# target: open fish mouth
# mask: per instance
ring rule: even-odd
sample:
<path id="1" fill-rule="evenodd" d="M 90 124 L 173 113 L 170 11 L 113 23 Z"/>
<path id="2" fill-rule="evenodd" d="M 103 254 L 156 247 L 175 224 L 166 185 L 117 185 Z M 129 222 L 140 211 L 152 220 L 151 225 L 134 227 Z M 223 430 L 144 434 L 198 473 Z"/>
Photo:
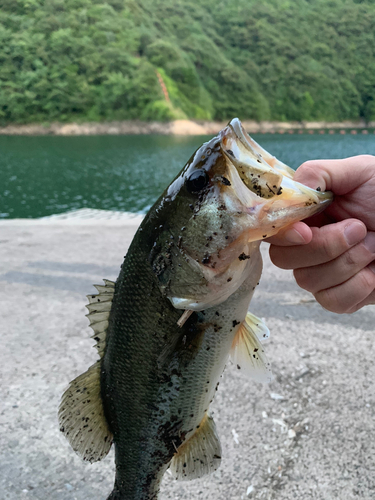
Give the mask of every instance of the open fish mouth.
<path id="1" fill-rule="evenodd" d="M 313 189 L 293 180 L 295 171 L 267 152 L 246 133 L 240 121 L 235 117 L 221 133 L 221 145 L 227 160 L 227 169 L 232 189 L 230 195 L 227 191 L 227 202 L 231 199 L 232 205 L 235 204 L 238 212 L 246 213 L 255 219 L 259 230 L 252 224 L 251 240 L 261 239 L 276 233 L 280 228 L 297 221 L 304 219 L 325 209 L 331 202 L 333 198 L 332 193 Z M 234 202 L 234 195 L 238 199 Z"/>

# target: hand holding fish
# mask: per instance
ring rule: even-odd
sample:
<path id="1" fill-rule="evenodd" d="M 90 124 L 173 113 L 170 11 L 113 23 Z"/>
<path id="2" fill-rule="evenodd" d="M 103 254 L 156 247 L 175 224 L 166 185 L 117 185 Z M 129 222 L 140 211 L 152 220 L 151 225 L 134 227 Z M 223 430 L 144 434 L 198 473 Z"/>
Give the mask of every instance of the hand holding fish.
<path id="1" fill-rule="evenodd" d="M 319 160 L 309 161 L 300 166 L 295 175 L 295 180 L 311 187 L 332 191 L 335 196 L 334 201 L 325 212 L 314 216 L 304 222 L 297 222 L 270 239 L 270 256 L 274 264 L 283 269 L 292 269 L 298 285 L 312 293 L 316 299 L 324 308 L 337 313 L 352 313 L 369 304 L 375 304 L 375 162 L 375 156 L 362 155 L 341 160 Z"/>

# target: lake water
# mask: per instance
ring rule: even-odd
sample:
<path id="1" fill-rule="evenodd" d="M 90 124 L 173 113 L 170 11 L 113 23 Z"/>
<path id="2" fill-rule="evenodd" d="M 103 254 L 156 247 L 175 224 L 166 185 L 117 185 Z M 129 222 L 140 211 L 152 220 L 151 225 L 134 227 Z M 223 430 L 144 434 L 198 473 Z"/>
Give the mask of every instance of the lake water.
<path id="1" fill-rule="evenodd" d="M 35 218 L 82 208 L 90 208 L 145 213 L 198 147 L 210 138 L 206 136 L 184 137 L 158 136 L 109 136 L 63 137 L 44 136 L 38 137 L 0 136 L 0 218 Z M 375 155 L 375 135 L 263 135 L 253 136 L 267 150 L 295 169 L 307 159 L 340 158 L 366 153 Z"/>

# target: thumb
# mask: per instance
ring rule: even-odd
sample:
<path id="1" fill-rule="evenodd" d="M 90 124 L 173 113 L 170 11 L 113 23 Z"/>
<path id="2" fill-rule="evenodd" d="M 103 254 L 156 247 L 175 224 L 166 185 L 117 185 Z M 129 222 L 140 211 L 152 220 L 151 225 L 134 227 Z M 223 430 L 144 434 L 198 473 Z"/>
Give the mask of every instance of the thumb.
<path id="1" fill-rule="evenodd" d="M 369 180 L 374 175 L 375 157 L 370 155 L 362 155 L 338 160 L 313 160 L 305 162 L 298 168 L 294 177 L 296 181 L 314 189 L 318 188 L 323 191 L 331 191 L 337 195 L 344 195 L 357 188 Z"/>

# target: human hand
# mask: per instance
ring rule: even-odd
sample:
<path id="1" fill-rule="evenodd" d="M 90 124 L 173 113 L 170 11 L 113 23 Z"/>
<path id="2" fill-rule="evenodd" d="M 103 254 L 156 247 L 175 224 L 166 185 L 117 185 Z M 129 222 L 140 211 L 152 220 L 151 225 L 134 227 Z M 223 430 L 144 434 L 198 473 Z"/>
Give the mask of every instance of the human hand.
<path id="1" fill-rule="evenodd" d="M 295 278 L 299 286 L 313 294 L 318 302 L 325 308 L 335 313 L 352 313 L 366 305 L 375 303 L 375 156 L 363 155 L 339 160 L 315 160 L 304 163 L 296 171 L 295 180 L 315 189 L 319 186 L 322 191 L 329 190 L 334 193 L 334 201 L 325 211 L 302 222 L 295 223 L 267 240 L 271 243 L 270 256 L 273 263 L 283 269 L 293 269 Z"/>

